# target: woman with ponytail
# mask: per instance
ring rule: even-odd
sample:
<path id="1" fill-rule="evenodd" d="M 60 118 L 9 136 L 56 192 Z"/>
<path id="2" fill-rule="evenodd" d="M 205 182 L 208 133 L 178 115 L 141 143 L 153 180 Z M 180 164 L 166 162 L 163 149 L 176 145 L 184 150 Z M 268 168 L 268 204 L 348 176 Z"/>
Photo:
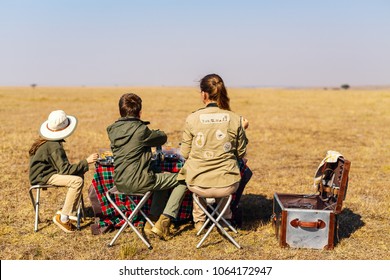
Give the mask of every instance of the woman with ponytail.
<path id="1" fill-rule="evenodd" d="M 210 100 L 214 100 L 219 108 L 225 110 L 231 111 L 230 104 L 230 99 L 228 96 L 224 83 L 222 79 L 219 75 L 215 74 L 206 75 L 201 81 L 200 86 L 201 92 L 208 92 Z M 242 120 L 244 128 L 247 129 L 249 125 L 248 119 L 243 118 Z"/>
<path id="2" fill-rule="evenodd" d="M 237 191 L 241 178 L 238 160 L 242 160 L 246 153 L 247 140 L 244 127 L 246 123 L 242 117 L 230 110 L 229 99 L 224 83 L 221 77 L 216 74 L 210 74 L 201 79 L 200 84 L 200 97 L 205 107 L 194 112 L 187 117 L 181 144 L 181 153 L 186 160 L 184 165 L 179 174 L 178 180 L 185 180 L 189 190 L 203 197 L 212 197 L 225 200 L 221 207 L 226 203 L 225 197 Z M 198 231 L 204 224 L 206 217 L 202 210 L 194 202 L 193 216 L 195 224 L 195 229 Z M 224 219 L 229 220 L 233 217 L 230 208 L 225 212 Z"/>

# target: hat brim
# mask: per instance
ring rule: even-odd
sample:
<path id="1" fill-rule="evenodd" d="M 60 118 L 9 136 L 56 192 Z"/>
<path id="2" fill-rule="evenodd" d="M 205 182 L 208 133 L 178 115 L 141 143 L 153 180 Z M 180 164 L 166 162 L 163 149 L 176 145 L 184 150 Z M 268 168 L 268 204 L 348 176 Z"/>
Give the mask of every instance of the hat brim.
<path id="1" fill-rule="evenodd" d="M 64 129 L 56 131 L 53 131 L 48 128 L 48 121 L 46 121 L 41 125 L 40 130 L 40 135 L 44 138 L 48 140 L 61 140 L 66 138 L 70 136 L 75 130 L 78 122 L 76 117 L 67 115 L 67 117 L 69 121 L 69 125 Z"/>

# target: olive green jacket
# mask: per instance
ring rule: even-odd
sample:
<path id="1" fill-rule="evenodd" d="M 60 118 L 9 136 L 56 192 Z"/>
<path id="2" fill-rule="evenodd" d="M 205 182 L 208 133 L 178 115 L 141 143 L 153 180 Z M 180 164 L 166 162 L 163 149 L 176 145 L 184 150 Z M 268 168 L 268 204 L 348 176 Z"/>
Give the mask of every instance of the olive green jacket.
<path id="1" fill-rule="evenodd" d="M 248 141 L 242 123 L 242 118 L 238 115 L 230 111 L 219 109 L 215 103 L 211 103 L 205 108 L 198 110 L 187 117 L 182 139 L 180 151 L 186 161 L 178 176 L 178 180 L 185 180 L 188 185 L 194 185 L 207 188 L 210 187 L 226 187 L 240 181 L 241 178 L 237 160 L 245 155 Z"/>
<path id="2" fill-rule="evenodd" d="M 63 147 L 64 140 L 58 140 L 56 141 L 48 141 L 43 144 L 39 147 L 34 155 L 30 157 L 30 162 L 29 177 L 31 185 L 42 184 L 46 184 L 50 177 L 55 174 L 66 175 L 76 175 L 81 176 L 90 169 L 86 159 L 82 160 L 76 164 L 70 164 L 67 157 L 66 153 Z"/>
<path id="3" fill-rule="evenodd" d="M 127 193 L 135 192 L 139 192 L 143 193 L 147 191 L 149 187 L 154 185 L 156 178 L 151 166 L 151 160 L 152 156 L 151 147 L 160 146 L 166 142 L 167 138 L 166 134 L 162 131 L 148 129 L 149 122 L 145 122 L 137 118 L 129 117 L 127 118 L 121 118 L 114 123 L 107 127 L 107 131 L 111 144 L 111 148 L 114 158 L 114 182 L 119 191 Z"/>

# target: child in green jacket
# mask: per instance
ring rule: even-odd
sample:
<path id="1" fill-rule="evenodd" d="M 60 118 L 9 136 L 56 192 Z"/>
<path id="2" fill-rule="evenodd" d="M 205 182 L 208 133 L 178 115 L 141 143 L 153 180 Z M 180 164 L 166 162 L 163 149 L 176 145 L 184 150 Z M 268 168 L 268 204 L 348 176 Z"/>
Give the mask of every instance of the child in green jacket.
<path id="1" fill-rule="evenodd" d="M 76 231 L 76 226 L 72 224 L 69 218 L 71 216 L 75 216 L 81 197 L 84 181 L 83 176 L 89 169 L 89 164 L 93 164 L 99 158 L 97 153 L 92 154 L 87 158 L 76 164 L 70 164 L 63 146 L 64 139 L 72 134 L 76 128 L 77 124 L 77 118 L 73 116 L 67 115 L 63 110 L 57 110 L 50 113 L 48 120 L 43 123 L 40 128 L 40 136 L 32 145 L 29 151 L 30 159 L 30 164 L 29 177 L 31 185 L 42 185 L 46 184 L 60 186 L 66 186 L 68 189 L 63 207 L 53 218 L 53 222 L 65 232 L 70 233 Z"/>
<path id="2" fill-rule="evenodd" d="M 181 204 L 187 189 L 186 183 L 177 181 L 177 173 L 154 173 L 152 166 L 152 147 L 162 146 L 167 140 L 167 136 L 163 131 L 157 130 L 152 130 L 148 128 L 149 122 L 141 121 L 142 103 L 142 99 L 137 95 L 133 93 L 129 93 L 121 96 L 119 103 L 119 108 L 120 118 L 111 125 L 107 127 L 107 132 L 111 143 L 111 147 L 114 157 L 114 180 L 116 188 L 123 193 L 145 193 L 148 191 L 153 191 L 153 196 L 150 214 L 150 218 L 155 223 L 153 229 L 148 222 L 144 228 L 144 232 L 147 236 L 156 235 L 163 239 L 167 239 L 170 235 L 169 228 L 172 220 L 177 217 Z"/>

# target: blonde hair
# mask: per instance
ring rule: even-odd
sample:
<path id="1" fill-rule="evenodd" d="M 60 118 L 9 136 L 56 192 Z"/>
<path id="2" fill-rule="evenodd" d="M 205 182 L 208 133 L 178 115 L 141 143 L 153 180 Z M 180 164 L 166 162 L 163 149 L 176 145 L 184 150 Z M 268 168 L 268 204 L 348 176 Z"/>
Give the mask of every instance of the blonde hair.
<path id="1" fill-rule="evenodd" d="M 48 141 L 48 140 L 42 137 L 40 137 L 36 139 L 32 145 L 29 151 L 29 155 L 31 156 L 35 155 L 35 154 L 39 147 Z"/>

